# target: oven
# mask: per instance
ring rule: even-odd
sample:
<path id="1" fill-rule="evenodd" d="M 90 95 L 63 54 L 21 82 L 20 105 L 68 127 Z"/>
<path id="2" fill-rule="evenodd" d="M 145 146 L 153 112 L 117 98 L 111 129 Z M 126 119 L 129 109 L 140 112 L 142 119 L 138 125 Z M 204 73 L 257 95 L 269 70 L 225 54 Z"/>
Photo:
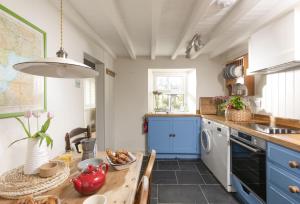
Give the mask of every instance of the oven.
<path id="1" fill-rule="evenodd" d="M 261 139 L 238 131 L 232 128 L 230 137 L 231 153 L 231 172 L 241 183 L 243 187 L 255 194 L 263 201 L 266 202 L 266 142 Z"/>

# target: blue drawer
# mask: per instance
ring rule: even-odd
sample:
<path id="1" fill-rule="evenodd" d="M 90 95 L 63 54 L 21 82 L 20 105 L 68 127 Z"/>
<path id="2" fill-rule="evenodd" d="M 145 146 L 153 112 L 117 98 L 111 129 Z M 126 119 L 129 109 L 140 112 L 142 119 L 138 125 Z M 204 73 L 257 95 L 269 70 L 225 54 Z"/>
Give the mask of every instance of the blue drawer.
<path id="1" fill-rule="evenodd" d="M 270 185 L 267 192 L 267 203 L 272 204 L 291 204 L 300 203 L 292 200 L 291 200 L 284 194 L 274 187 L 275 186 Z"/>
<path id="2" fill-rule="evenodd" d="M 251 192 L 248 191 L 234 175 L 231 176 L 232 180 L 232 184 L 236 191 L 238 196 L 239 196 L 244 203 L 249 204 L 262 204 L 265 202 L 263 202 L 259 199 L 258 199 L 256 195 Z"/>
<path id="3" fill-rule="evenodd" d="M 283 147 L 272 143 L 268 143 L 268 160 L 276 164 L 278 164 L 287 170 L 296 174 L 300 176 L 300 152 L 297 152 Z M 299 167 L 297 168 L 291 168 L 288 163 L 293 161 L 299 164 Z"/>
<path id="4" fill-rule="evenodd" d="M 268 179 L 269 185 L 273 185 L 289 197 L 300 202 L 300 193 L 293 193 L 289 191 L 289 186 L 295 186 L 299 188 L 300 188 L 300 179 L 291 174 L 284 170 L 279 168 L 272 164 L 269 164 L 268 171 Z"/>

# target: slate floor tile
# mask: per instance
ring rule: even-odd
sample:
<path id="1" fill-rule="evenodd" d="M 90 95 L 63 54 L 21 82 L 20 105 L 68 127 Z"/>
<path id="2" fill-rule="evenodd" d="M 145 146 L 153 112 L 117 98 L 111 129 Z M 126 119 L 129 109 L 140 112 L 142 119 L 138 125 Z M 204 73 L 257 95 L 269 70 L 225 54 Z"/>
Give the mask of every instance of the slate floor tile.
<path id="1" fill-rule="evenodd" d="M 158 170 L 179 170 L 179 166 L 177 161 L 157 161 L 158 165 Z"/>
<path id="2" fill-rule="evenodd" d="M 175 171 L 153 171 L 152 174 L 152 183 L 155 184 L 177 184 L 177 180 L 176 178 Z"/>
<path id="3" fill-rule="evenodd" d="M 207 184 L 219 184 L 219 183 L 216 178 L 212 175 L 208 174 L 204 175 L 201 175 L 206 185 Z"/>
<path id="4" fill-rule="evenodd" d="M 197 171 L 197 168 L 195 164 L 191 163 L 179 163 L 179 166 L 180 170 L 193 171 Z"/>
<path id="5" fill-rule="evenodd" d="M 158 188 L 157 190 L 157 184 L 151 184 L 151 193 L 150 197 L 153 198 L 157 198 L 157 192 Z"/>
<path id="6" fill-rule="evenodd" d="M 156 198 L 151 198 L 150 200 L 150 204 L 158 204 L 158 199 Z"/>
<path id="7" fill-rule="evenodd" d="M 197 171 L 176 171 L 176 175 L 178 180 L 178 184 L 204 184 L 203 178 L 201 176 Z"/>
<path id="8" fill-rule="evenodd" d="M 207 204 L 206 200 L 199 186 L 200 185 L 158 185 L 158 202 L 161 203 L 188 203 Z"/>
<path id="9" fill-rule="evenodd" d="M 209 203 L 220 204 L 237 204 L 239 203 L 231 194 L 226 192 L 225 189 L 223 189 L 221 185 L 201 185 L 201 188 L 205 196 Z"/>
<path id="10" fill-rule="evenodd" d="M 205 165 L 206 164 L 201 163 L 197 163 L 199 164 L 196 164 L 196 166 L 198 170 L 201 175 L 204 174 L 211 174 L 209 170 Z"/>

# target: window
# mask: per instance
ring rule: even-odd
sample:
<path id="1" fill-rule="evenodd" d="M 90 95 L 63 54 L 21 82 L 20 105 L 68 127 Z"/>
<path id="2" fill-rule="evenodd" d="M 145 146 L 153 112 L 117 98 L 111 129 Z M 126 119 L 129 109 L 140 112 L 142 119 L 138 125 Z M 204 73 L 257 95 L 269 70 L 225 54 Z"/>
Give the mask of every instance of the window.
<path id="1" fill-rule="evenodd" d="M 195 77 L 195 70 L 190 69 L 166 70 L 157 70 L 150 70 L 149 75 L 149 87 L 150 97 L 149 104 L 152 104 L 151 111 L 158 112 L 191 112 L 193 108 L 190 104 L 190 92 L 196 92 L 196 84 L 192 87 L 188 85 L 192 82 L 192 79 L 189 83 L 189 78 L 191 74 Z M 193 90 L 188 90 L 190 88 Z"/>
<path id="2" fill-rule="evenodd" d="M 95 108 L 96 104 L 95 93 L 95 79 L 93 78 L 87 78 L 89 79 L 84 79 L 84 105 L 85 109 L 91 108 Z"/>

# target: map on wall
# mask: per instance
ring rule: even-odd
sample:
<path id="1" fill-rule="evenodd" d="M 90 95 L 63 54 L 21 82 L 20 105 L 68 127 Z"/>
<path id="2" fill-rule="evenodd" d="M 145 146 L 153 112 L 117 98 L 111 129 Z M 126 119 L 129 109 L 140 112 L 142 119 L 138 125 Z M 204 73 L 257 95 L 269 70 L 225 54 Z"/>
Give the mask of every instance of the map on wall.
<path id="1" fill-rule="evenodd" d="M 33 59 L 44 57 L 45 51 L 45 41 L 46 34 L 41 30 L 32 24 L 0 4 L 0 118 L 17 116 L 23 114 L 21 113 L 27 110 L 45 110 L 45 78 L 22 73 L 13 69 L 13 65 L 17 63 Z"/>

